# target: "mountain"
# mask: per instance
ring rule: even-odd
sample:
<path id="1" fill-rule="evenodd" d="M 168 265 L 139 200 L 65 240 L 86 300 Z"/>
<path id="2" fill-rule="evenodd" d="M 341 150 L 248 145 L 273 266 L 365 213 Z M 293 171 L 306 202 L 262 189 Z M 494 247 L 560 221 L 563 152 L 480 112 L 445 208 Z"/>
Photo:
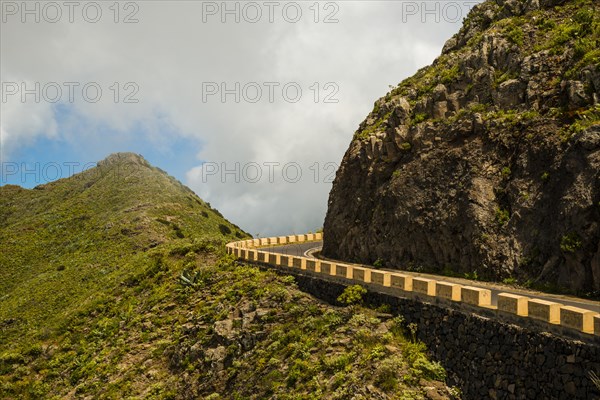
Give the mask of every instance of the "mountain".
<path id="1" fill-rule="evenodd" d="M 151 165 L 138 154 L 115 153 L 83 173 L 29 190 L 12 185 L 0 188 L 0 399 L 142 398 L 153 399 L 256 399 L 260 398 L 301 399 L 320 397 L 344 399 L 357 394 L 367 398 L 396 398 L 403 392 L 427 398 L 452 398 L 444 383 L 445 370 L 426 356 L 423 344 L 410 339 L 410 330 L 403 321 L 388 314 L 354 305 L 346 308 L 325 304 L 300 291 L 291 276 L 283 276 L 240 263 L 225 254 L 224 243 L 249 236 L 175 179 Z"/>
<path id="2" fill-rule="evenodd" d="M 60 320 L 75 307 L 89 300 L 90 293 L 108 289 L 146 270 L 150 250 L 171 245 L 191 246 L 214 242 L 219 243 L 248 235 L 230 223 L 186 187 L 160 170 L 151 166 L 140 156 L 129 153 L 113 154 L 83 173 L 29 190 L 9 185 L 0 188 L 0 240 L 2 247 L 0 258 L 0 293 L 3 293 L 0 320 L 11 321 L 2 334 L 11 341 L 23 339 L 42 330 L 52 330 Z"/>
<path id="3" fill-rule="evenodd" d="M 458 33 L 446 42 L 441 55 L 429 66 L 422 69 L 375 102 L 374 109 L 359 126 L 339 168 L 330 195 L 325 225 L 324 255 L 331 258 L 382 265 L 388 267 L 517 282 L 523 285 L 600 297 L 600 3 L 589 0 L 488 0 L 474 7 Z"/>

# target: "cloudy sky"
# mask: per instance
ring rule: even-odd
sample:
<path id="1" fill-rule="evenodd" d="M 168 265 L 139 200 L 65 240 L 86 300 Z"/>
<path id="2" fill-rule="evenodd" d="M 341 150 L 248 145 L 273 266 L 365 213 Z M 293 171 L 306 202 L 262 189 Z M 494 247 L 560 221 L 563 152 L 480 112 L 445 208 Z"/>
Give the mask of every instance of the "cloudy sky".
<path id="1" fill-rule="evenodd" d="M 446 39 L 456 32 L 474 1 L 293 1 L 147 1 L 49 2 L 1 0 L 0 75 L 2 86 L 0 121 L 2 176 L 0 184 L 10 183 L 30 187 L 80 171 L 113 152 L 132 150 L 176 177 L 246 231 L 263 236 L 313 230 L 322 226 L 332 179 L 357 126 L 373 107 L 374 100 L 438 56 Z"/>

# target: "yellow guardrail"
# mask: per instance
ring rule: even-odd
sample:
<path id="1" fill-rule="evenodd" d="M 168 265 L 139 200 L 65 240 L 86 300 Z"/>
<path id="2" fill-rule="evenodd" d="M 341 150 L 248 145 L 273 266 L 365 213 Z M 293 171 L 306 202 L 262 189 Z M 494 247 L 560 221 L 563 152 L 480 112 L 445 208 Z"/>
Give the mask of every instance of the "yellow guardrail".
<path id="1" fill-rule="evenodd" d="M 226 244 L 227 252 L 238 258 L 251 262 L 257 262 L 282 268 L 289 268 L 330 277 L 336 277 L 362 284 L 374 285 L 396 291 L 401 296 L 410 293 L 428 298 L 464 304 L 488 310 L 495 310 L 499 313 L 542 321 L 555 326 L 560 326 L 587 334 L 600 336 L 600 314 L 590 310 L 569 306 L 554 302 L 508 293 L 498 293 L 497 298 L 497 306 L 491 306 L 491 291 L 487 289 L 461 285 L 456 283 L 410 276 L 406 274 L 379 270 L 363 266 L 358 266 L 334 261 L 287 255 L 271 252 L 265 246 L 283 245 L 322 240 L 322 233 L 306 234 L 244 240 Z"/>

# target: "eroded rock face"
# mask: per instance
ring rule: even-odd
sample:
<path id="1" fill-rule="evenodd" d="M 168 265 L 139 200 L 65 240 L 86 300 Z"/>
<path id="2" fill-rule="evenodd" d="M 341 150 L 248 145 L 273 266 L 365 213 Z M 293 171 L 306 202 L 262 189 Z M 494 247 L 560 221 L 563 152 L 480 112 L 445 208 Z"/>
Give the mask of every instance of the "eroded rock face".
<path id="1" fill-rule="evenodd" d="M 325 225 L 324 255 L 338 259 L 370 263 L 380 260 L 388 267 L 434 271 L 451 270 L 458 273 L 477 272 L 482 278 L 501 279 L 511 276 L 574 291 L 600 294 L 600 95 L 600 64 L 594 48 L 574 50 L 579 39 L 599 40 L 600 28 L 585 19 L 600 20 L 600 7 L 593 3 L 545 1 L 489 1 L 475 7 L 460 32 L 446 43 L 442 54 L 431 67 L 424 68 L 375 103 L 375 108 L 360 126 L 345 155 L 331 191 Z M 556 28 L 570 23 L 580 35 L 558 45 Z"/>

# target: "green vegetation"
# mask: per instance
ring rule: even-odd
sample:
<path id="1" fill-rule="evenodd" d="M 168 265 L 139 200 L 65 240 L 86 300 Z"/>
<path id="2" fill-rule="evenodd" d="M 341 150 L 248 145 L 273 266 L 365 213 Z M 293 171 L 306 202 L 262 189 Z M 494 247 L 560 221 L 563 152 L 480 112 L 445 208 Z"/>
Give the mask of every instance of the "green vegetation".
<path id="1" fill-rule="evenodd" d="M 515 285 L 517 283 L 517 279 L 514 277 L 510 277 L 503 279 L 503 283 L 509 285 Z"/>
<path id="2" fill-rule="evenodd" d="M 158 272 L 162 267 L 150 253 L 150 249 L 169 247 L 169 251 L 179 248 L 219 246 L 226 241 L 236 239 L 235 233 L 246 234 L 219 216 L 190 190 L 171 177 L 148 165 L 146 161 L 134 155 L 124 155 L 121 160 L 113 160 L 68 179 L 61 180 L 29 190 L 14 186 L 0 187 L 0 239 L 3 248 L 0 254 L 0 275 L 11 278 L 0 280 L 0 321 L 11 321 L 8 326 L 0 331 L 1 342 L 11 342 L 16 346 L 20 342 L 42 337 L 63 329 L 62 322 L 65 316 L 84 303 L 94 301 L 92 294 L 104 291 L 123 283 L 137 279 L 141 280 L 145 270 Z M 230 234 L 219 233 L 219 224 L 228 227 Z M 199 218 L 202 212 L 208 213 L 210 218 Z"/>
<path id="3" fill-rule="evenodd" d="M 373 124 L 368 126 L 361 131 L 357 131 L 354 137 L 354 140 L 365 140 L 369 138 L 372 134 L 380 130 L 385 123 L 386 123 L 390 117 L 392 112 L 391 111 L 386 114 L 377 120 Z"/>
<path id="4" fill-rule="evenodd" d="M 456 80 L 460 77 L 460 73 L 459 66 L 460 65 L 456 64 L 455 65 L 448 69 L 446 69 L 442 70 L 439 76 L 439 81 L 443 84 L 449 84 Z"/>
<path id="5" fill-rule="evenodd" d="M 570 134 L 575 134 L 579 133 L 588 128 L 594 125 L 600 124 L 600 105 L 594 105 L 587 109 L 577 113 L 576 119 L 569 128 Z"/>
<path id="6" fill-rule="evenodd" d="M 473 272 L 468 272 L 464 273 L 464 278 L 477 281 L 481 279 L 480 278 L 479 275 L 477 271 L 471 271 Z"/>
<path id="7" fill-rule="evenodd" d="M 493 87 L 496 88 L 501 84 L 509 80 L 518 78 L 518 73 L 514 71 L 508 71 L 496 70 L 495 72 L 494 79 L 494 83 Z"/>
<path id="8" fill-rule="evenodd" d="M 575 232 L 571 232 L 561 237 L 560 247 L 563 252 L 568 253 L 574 253 L 581 248 L 582 244 L 581 237 Z"/>
<path id="9" fill-rule="evenodd" d="M 518 46 L 523 46 L 524 34 L 523 30 L 520 26 L 516 25 L 510 25 L 505 31 L 505 35 L 510 42 L 517 45 Z"/>
<path id="10" fill-rule="evenodd" d="M 533 47 L 532 51 L 550 50 L 552 54 L 561 54 L 567 49 L 573 49 L 576 62 L 565 74 L 566 79 L 575 79 L 582 67 L 600 62 L 600 10 L 591 0 L 585 0 L 578 3 L 571 2 L 564 6 L 559 8 L 559 14 L 562 18 L 554 18 L 558 23 L 551 20 L 542 14 L 537 21 L 538 32 L 535 40 L 538 44 Z"/>
<path id="11" fill-rule="evenodd" d="M 354 285 L 346 287 L 343 292 L 337 299 L 338 302 L 345 305 L 349 305 L 362 304 L 363 300 L 363 296 L 367 293 L 366 289 L 359 285 Z"/>
<path id="12" fill-rule="evenodd" d="M 411 122 L 411 125 L 415 125 L 420 123 L 423 122 L 428 119 L 428 115 L 425 113 L 419 113 L 415 114 Z"/>
<path id="13" fill-rule="evenodd" d="M 181 184 L 139 158 L 124 157 L 136 167 L 125 179 L 116 170 L 123 167 L 123 161 L 113 160 L 78 176 L 29 190 L 8 186 L 0 188 L 0 239 L 4 246 L 0 256 L 1 279 L 0 316 L 0 392 L 3 398 L 146 398 L 151 399 L 200 398 L 278 398 L 285 399 L 344 398 L 364 391 L 371 384 L 390 398 L 399 398 L 399 393 L 408 392 L 423 397 L 422 376 L 443 379 L 445 371 L 425 357 L 424 346 L 406 339 L 402 332 L 391 329 L 391 322 L 377 319 L 373 311 L 356 306 L 339 309 L 319 302 L 296 288 L 295 279 L 241 264 L 224 254 L 224 243 L 246 235 Z M 380 381 L 387 364 L 400 366 Z M 397 392 L 385 392 L 388 382 L 394 381 Z M 354 300 L 361 291 L 349 289 Z M 444 383 L 434 382 L 444 391 Z"/>
<path id="14" fill-rule="evenodd" d="M 495 211 L 495 220 L 498 225 L 503 226 L 509 221 L 510 217 L 510 213 L 508 210 L 497 207 Z"/>
<path id="15" fill-rule="evenodd" d="M 407 96 L 410 89 L 416 89 L 417 93 L 417 98 L 413 100 L 415 101 L 427 94 L 431 93 L 436 86 L 441 83 L 445 85 L 448 85 L 459 80 L 462 75 L 456 60 L 447 55 L 440 55 L 431 66 L 420 69 L 415 75 L 406 79 L 390 92 L 388 98 L 390 99 L 396 96 Z"/>

